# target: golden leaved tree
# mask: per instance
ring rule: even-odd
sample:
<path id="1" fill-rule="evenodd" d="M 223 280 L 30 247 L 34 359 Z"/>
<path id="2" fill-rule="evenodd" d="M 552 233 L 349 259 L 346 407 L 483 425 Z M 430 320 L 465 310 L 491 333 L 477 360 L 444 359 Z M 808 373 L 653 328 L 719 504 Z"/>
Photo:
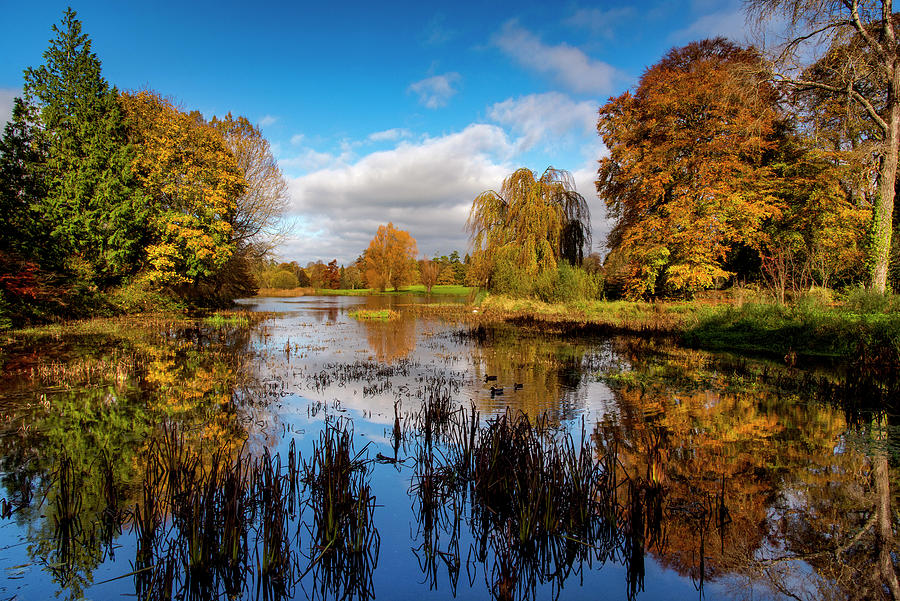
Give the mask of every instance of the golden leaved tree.
<path id="1" fill-rule="evenodd" d="M 415 271 L 415 257 L 417 253 L 417 247 L 415 239 L 406 231 L 396 229 L 391 222 L 387 226 L 381 225 L 365 253 L 365 277 L 368 287 L 377 288 L 384 291 L 388 285 L 392 286 L 395 290 L 409 282 Z"/>
<path id="2" fill-rule="evenodd" d="M 171 102 L 152 92 L 124 93 L 119 99 L 128 121 L 130 139 L 134 144 L 136 151 L 133 168 L 152 205 L 151 238 L 147 247 L 147 277 L 155 284 L 170 287 L 195 287 L 221 270 L 231 258 L 234 252 L 233 225 L 237 199 L 244 193 L 246 182 L 222 135 L 206 123 L 199 114 L 180 111 Z"/>
<path id="3" fill-rule="evenodd" d="M 764 223 L 780 214 L 775 198 L 770 192 L 772 174 L 765 160 L 776 148 L 779 119 L 774 91 L 761 74 L 761 61 L 757 51 L 717 38 L 674 49 L 642 76 L 636 90 L 614 98 L 600 109 L 598 130 L 611 154 L 599 161 L 597 189 L 616 222 L 607 242 L 611 250 L 609 261 L 624 265 L 626 294 L 633 298 L 661 292 L 690 293 L 712 286 L 731 275 L 725 268 L 726 257 L 737 244 L 758 248 Z"/>

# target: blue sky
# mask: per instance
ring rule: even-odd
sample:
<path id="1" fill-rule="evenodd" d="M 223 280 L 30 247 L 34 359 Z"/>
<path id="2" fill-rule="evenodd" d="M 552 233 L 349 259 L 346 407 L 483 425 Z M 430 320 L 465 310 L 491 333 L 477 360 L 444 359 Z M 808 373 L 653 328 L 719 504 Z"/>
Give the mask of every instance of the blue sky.
<path id="1" fill-rule="evenodd" d="M 468 249 L 464 223 L 473 198 L 482 190 L 500 187 L 503 177 L 522 165 L 540 172 L 550 165 L 573 172 L 578 189 L 592 205 L 595 250 L 601 250 L 609 224 L 592 184 L 596 162 L 605 151 L 595 129 L 597 108 L 609 98 L 632 88 L 643 71 L 672 47 L 719 34 L 741 42 L 748 38 L 740 0 L 649 1 L 629 4 L 598 2 L 267 2 L 71 1 L 103 65 L 105 78 L 122 90 L 150 88 L 206 115 L 241 114 L 260 124 L 275 152 L 292 192 L 289 219 L 295 229 L 279 253 L 285 260 L 350 262 L 361 253 L 380 224 L 390 221 L 416 238 L 421 256 Z M 6 26 L 0 43 L 0 121 L 7 117 L 13 97 L 21 91 L 23 69 L 40 64 L 52 31 L 69 2 L 0 0 L 0 14 Z"/>

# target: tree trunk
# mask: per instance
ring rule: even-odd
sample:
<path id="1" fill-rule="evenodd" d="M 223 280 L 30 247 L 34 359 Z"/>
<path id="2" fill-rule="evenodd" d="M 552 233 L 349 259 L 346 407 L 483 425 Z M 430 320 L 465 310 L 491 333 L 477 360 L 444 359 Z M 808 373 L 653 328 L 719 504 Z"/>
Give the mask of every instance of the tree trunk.
<path id="1" fill-rule="evenodd" d="M 900 143 L 900 99 L 895 95 L 900 88 L 900 67 L 893 65 L 891 80 L 887 92 L 887 123 L 888 129 L 885 133 L 883 158 L 879 171 L 879 190 L 874 213 L 874 266 L 872 288 L 880 292 L 885 292 L 887 287 L 887 275 L 890 256 L 896 178 L 898 159 L 898 143 Z"/>

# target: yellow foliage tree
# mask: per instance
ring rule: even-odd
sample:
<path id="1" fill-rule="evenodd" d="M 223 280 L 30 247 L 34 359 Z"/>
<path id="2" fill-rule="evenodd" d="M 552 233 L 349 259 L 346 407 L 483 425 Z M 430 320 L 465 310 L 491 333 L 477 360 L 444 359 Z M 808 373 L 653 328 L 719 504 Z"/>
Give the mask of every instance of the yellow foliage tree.
<path id="1" fill-rule="evenodd" d="M 236 208 L 236 201 L 244 192 L 246 183 L 234 157 L 220 133 L 205 122 L 198 113 L 186 113 L 177 109 L 171 102 L 152 92 L 125 93 L 119 98 L 127 118 L 131 141 L 135 143 L 136 153 L 133 168 L 144 189 L 151 198 L 151 239 L 147 247 L 147 277 L 155 284 L 170 287 L 194 286 L 217 273 L 230 259 L 234 251 L 232 223 Z"/>
<path id="2" fill-rule="evenodd" d="M 417 253 L 417 245 L 415 240 L 407 231 L 395 229 L 390 222 L 387 226 L 381 225 L 365 253 L 365 276 L 367 284 L 370 288 L 377 288 L 383 291 L 390 285 L 396 290 L 401 286 L 409 282 L 415 271 L 415 257 Z"/>

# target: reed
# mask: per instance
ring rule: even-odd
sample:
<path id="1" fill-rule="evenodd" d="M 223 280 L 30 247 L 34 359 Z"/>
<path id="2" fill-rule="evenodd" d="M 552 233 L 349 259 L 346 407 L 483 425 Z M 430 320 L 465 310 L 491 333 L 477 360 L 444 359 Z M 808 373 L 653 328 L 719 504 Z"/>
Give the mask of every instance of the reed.
<path id="1" fill-rule="evenodd" d="M 352 423 L 349 419 L 329 417 L 312 449 L 310 459 L 302 463 L 302 478 L 306 491 L 305 505 L 312 515 L 307 527 L 310 533 L 310 563 L 301 576 L 311 572 L 316 589 L 324 596 L 367 598 L 374 597 L 372 574 L 377 564 L 380 542 L 380 537 L 374 523 L 375 498 L 368 480 L 371 461 L 367 456 L 368 444 L 359 451 L 354 448 Z"/>

